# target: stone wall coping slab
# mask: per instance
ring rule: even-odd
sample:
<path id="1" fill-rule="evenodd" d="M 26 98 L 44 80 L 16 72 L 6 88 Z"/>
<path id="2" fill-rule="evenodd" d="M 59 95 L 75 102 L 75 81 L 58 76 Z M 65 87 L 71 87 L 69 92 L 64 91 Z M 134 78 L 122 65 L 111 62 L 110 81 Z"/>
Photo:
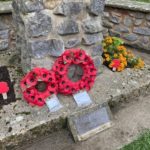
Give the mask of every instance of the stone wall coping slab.
<path id="1" fill-rule="evenodd" d="M 127 0 L 126 1 L 122 0 L 106 0 L 106 6 L 119 8 L 132 10 L 144 12 L 150 12 L 150 5 L 149 3 L 139 2 Z M 9 13 L 13 12 L 12 11 L 12 2 L 0 2 L 0 14 Z"/>
<path id="2" fill-rule="evenodd" d="M 9 2 L 0 2 L 0 14 L 9 13 L 13 12 L 12 11 L 12 2 L 11 1 Z"/>
<path id="3" fill-rule="evenodd" d="M 131 10 L 135 11 L 146 12 L 150 12 L 150 3 L 140 2 L 128 0 L 106 0 L 106 6 L 118 8 Z"/>
<path id="4" fill-rule="evenodd" d="M 132 10 L 144 12 L 150 12 L 150 5 L 149 3 L 139 2 L 127 0 L 126 1 L 122 0 L 106 0 L 106 6 L 119 8 Z M 12 2 L 0 2 L 0 14 L 9 13 L 13 12 L 12 11 Z"/>

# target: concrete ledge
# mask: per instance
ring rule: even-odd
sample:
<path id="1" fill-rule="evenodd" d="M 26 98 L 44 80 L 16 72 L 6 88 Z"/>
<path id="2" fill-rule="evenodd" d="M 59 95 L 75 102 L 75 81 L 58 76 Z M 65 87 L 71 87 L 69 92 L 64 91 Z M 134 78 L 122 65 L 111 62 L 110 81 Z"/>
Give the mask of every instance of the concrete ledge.
<path id="1" fill-rule="evenodd" d="M 8 13 L 12 13 L 12 2 L 11 1 L 9 2 L 0 2 L 0 14 Z"/>
<path id="2" fill-rule="evenodd" d="M 64 107 L 62 110 L 56 113 L 52 114 L 48 112 L 48 108 L 46 107 L 41 108 L 29 106 L 25 101 L 21 99 L 21 95 L 18 92 L 18 83 L 15 86 L 17 98 L 18 100 L 14 103 L 4 106 L 0 111 L 1 116 L 0 123 L 1 132 L 0 133 L 0 150 L 15 149 L 19 145 L 36 139 L 40 136 L 44 136 L 62 127 L 66 126 L 66 120 L 67 116 L 78 111 L 82 111 L 82 109 L 78 107 L 73 100 L 72 96 L 68 96 L 58 95 L 59 98 Z M 127 69 L 120 73 L 115 73 L 104 67 L 103 73 L 97 78 L 94 87 L 90 92 L 90 96 L 92 97 L 93 101 L 93 105 L 89 106 L 89 108 L 95 106 L 104 102 L 108 102 L 111 106 L 115 106 L 119 104 L 119 105 L 125 102 L 129 102 L 138 98 L 143 95 L 149 94 L 150 90 L 150 66 L 147 66 L 142 70 Z M 17 82 L 19 79 L 18 72 L 15 72 L 16 68 L 9 67 L 9 69 L 13 77 L 15 77 Z"/>
<path id="3" fill-rule="evenodd" d="M 106 0 L 106 6 L 125 9 L 136 11 L 146 12 L 150 12 L 150 3 L 139 2 L 135 1 L 127 0 Z"/>

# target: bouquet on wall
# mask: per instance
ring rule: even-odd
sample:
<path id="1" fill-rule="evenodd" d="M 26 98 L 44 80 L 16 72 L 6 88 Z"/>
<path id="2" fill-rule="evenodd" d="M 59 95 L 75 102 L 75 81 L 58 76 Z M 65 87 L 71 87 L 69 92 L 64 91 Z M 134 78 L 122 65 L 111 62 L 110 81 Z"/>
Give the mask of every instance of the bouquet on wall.
<path id="1" fill-rule="evenodd" d="M 118 71 L 119 72 L 123 71 L 127 67 L 140 69 L 144 67 L 144 62 L 141 58 L 137 57 L 135 57 L 131 51 L 128 51 L 124 45 L 123 46 L 124 42 L 122 39 L 115 37 L 107 37 L 103 40 L 102 44 L 103 44 L 103 59 L 104 64 L 108 66 L 108 67 L 114 71 Z"/>

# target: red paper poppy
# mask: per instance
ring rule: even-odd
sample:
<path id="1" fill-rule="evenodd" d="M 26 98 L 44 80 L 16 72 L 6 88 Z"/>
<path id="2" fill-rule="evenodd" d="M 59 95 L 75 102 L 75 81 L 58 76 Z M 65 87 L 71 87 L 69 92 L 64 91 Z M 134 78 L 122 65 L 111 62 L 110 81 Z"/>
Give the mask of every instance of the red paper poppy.
<path id="1" fill-rule="evenodd" d="M 20 85 L 23 92 L 24 99 L 30 104 L 32 105 L 43 106 L 45 104 L 45 100 L 51 95 L 53 94 L 57 94 L 58 89 L 57 86 L 55 73 L 46 69 L 42 68 L 35 68 L 30 72 L 21 80 Z"/>
<path id="2" fill-rule="evenodd" d="M 66 50 L 62 55 L 62 56 L 57 59 L 55 65 L 54 63 L 53 69 L 56 73 L 56 77 L 58 81 L 58 92 L 66 95 L 70 95 L 75 93 L 79 91 L 84 89 L 88 91 L 89 90 L 90 90 L 93 85 L 94 84 L 97 72 L 95 67 L 93 61 L 90 56 L 87 55 L 84 50 L 78 49 L 68 49 L 70 50 Z M 70 66 L 74 64 L 79 65 L 82 69 L 84 73 L 83 74 L 80 80 L 75 82 L 71 81 L 68 77 L 68 71 Z"/>
<path id="3" fill-rule="evenodd" d="M 116 59 L 112 60 L 112 67 L 114 68 L 118 68 L 119 67 L 121 63 L 119 59 Z"/>

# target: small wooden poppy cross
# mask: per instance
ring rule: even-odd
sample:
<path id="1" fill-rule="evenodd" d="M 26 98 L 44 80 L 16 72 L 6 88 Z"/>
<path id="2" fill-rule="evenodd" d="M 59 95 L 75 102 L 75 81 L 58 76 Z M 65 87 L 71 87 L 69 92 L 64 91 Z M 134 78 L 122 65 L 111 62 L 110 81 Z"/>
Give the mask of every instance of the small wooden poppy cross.
<path id="1" fill-rule="evenodd" d="M 2 94 L 4 100 L 8 99 L 7 98 L 7 94 L 9 90 L 9 86 L 8 86 L 7 82 L 0 82 L 0 94 Z"/>

